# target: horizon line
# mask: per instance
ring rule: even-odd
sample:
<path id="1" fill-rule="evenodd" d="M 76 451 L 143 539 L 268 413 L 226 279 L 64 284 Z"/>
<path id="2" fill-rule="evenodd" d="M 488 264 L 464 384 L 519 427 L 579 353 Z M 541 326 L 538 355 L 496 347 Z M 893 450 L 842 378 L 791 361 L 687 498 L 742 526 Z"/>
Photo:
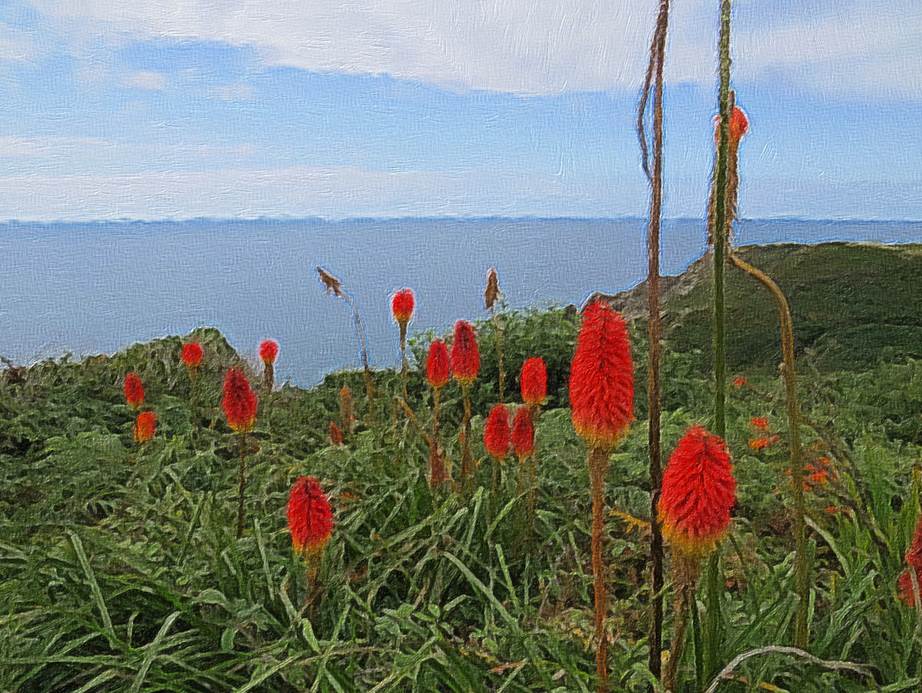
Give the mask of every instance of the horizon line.
<path id="1" fill-rule="evenodd" d="M 368 215 L 337 217 L 329 217 L 318 215 L 293 216 L 283 215 L 265 215 L 250 217 L 220 217 L 204 216 L 188 217 L 85 219 L 25 219 L 11 218 L 0 220 L 0 226 L 27 226 L 32 225 L 55 226 L 92 226 L 115 225 L 211 223 L 235 224 L 258 223 L 322 223 L 331 225 L 353 223 L 394 222 L 473 222 L 496 221 L 520 222 L 525 221 L 574 221 L 585 222 L 628 221 L 647 222 L 649 217 L 638 215 L 514 215 L 492 214 L 460 215 Z M 745 223 L 776 222 L 895 223 L 922 223 L 922 218 L 876 217 L 816 217 L 793 215 L 743 217 L 735 221 Z M 662 217 L 663 222 L 707 222 L 704 217 L 679 215 Z"/>

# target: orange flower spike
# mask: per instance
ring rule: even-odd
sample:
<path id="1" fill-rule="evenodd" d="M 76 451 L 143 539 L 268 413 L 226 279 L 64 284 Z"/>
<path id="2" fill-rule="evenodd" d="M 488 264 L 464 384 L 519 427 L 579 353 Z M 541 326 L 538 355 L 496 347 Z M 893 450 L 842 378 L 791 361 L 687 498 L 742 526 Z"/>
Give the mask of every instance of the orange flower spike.
<path id="1" fill-rule="evenodd" d="M 462 384 L 471 384 L 479 375 L 480 364 L 479 350 L 473 326 L 468 321 L 460 320 L 455 324 L 453 341 L 450 356 L 450 363 L 453 376 Z"/>
<path id="2" fill-rule="evenodd" d="M 426 362 L 426 377 L 431 387 L 438 389 L 444 386 L 448 381 L 451 376 L 448 350 L 445 344 L 442 340 L 436 339 L 430 345 Z"/>
<path id="3" fill-rule="evenodd" d="M 331 537 L 333 526 L 333 517 L 329 500 L 315 477 L 303 476 L 297 479 L 290 492 L 287 508 L 287 521 L 294 551 L 306 559 L 311 559 L 321 552 Z"/>
<path id="4" fill-rule="evenodd" d="M 130 372 L 125 375 L 123 386 L 124 395 L 127 405 L 132 408 L 137 410 L 144 404 L 145 398 L 145 391 L 140 377 L 134 372 Z"/>
<path id="5" fill-rule="evenodd" d="M 507 408 L 501 404 L 497 404 L 492 409 L 489 414 L 484 427 L 484 446 L 489 455 L 498 461 L 504 460 L 508 455 L 511 443 L 511 433 Z"/>
<path id="6" fill-rule="evenodd" d="M 539 357 L 531 357 L 523 363 L 520 375 L 520 386 L 522 401 L 527 404 L 534 406 L 542 406 L 547 398 L 547 369 L 544 360 Z"/>
<path id="7" fill-rule="evenodd" d="M 202 363 L 204 352 L 203 348 L 199 342 L 189 342 L 182 345 L 181 354 L 181 359 L 184 365 L 189 369 L 197 369 Z"/>
<path id="8" fill-rule="evenodd" d="M 344 445 L 344 436 L 343 432 L 335 422 L 331 421 L 329 424 L 329 436 L 331 444 L 335 446 L 340 446 Z"/>
<path id="9" fill-rule="evenodd" d="M 611 448 L 624 436 L 633 418 L 634 387 L 632 358 L 626 325 L 621 315 L 602 302 L 595 301 L 585 309 L 571 368 L 569 384 L 572 420 L 574 428 L 590 447 Z"/>
<path id="10" fill-rule="evenodd" d="M 514 417 L 512 428 L 511 437 L 513 449 L 519 461 L 522 462 L 533 454 L 535 449 L 535 434 L 531 411 L 526 405 L 518 408 Z"/>
<path id="11" fill-rule="evenodd" d="M 151 411 L 146 411 L 138 414 L 133 429 L 133 437 L 136 443 L 140 445 L 148 442 L 154 438 L 156 432 L 157 420 L 157 416 L 155 412 Z"/>
<path id="12" fill-rule="evenodd" d="M 762 430 L 768 430 L 769 426 L 769 422 L 767 417 L 752 417 L 750 421 L 751 426 L 757 429 Z"/>
<path id="13" fill-rule="evenodd" d="M 243 371 L 237 368 L 232 368 L 227 371 L 224 383 L 222 405 L 228 424 L 235 432 L 242 433 L 250 432 L 255 424 L 258 404 L 258 399 Z"/>
<path id="14" fill-rule="evenodd" d="M 663 476 L 662 493 L 658 508 L 664 536 L 674 549 L 687 556 L 698 557 L 711 553 L 726 532 L 730 522 L 730 512 L 735 502 L 736 485 L 728 452 L 724 440 L 695 425 L 686 432 L 670 458 Z"/>

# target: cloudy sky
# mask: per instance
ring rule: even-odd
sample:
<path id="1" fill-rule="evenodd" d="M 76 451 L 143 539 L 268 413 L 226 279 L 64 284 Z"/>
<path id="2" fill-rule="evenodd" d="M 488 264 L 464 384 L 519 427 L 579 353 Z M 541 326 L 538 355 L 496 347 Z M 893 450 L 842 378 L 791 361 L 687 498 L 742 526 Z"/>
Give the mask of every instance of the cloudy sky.
<path id="1" fill-rule="evenodd" d="M 77 219 L 289 216 L 524 215 L 622 216 L 643 214 L 648 202 L 631 122 L 657 0 L 54 0 L 0 0 L 0 219 Z M 735 0 L 734 85 L 753 125 L 743 149 L 742 212 L 750 217 L 922 218 L 922 1 L 907 0 Z M 667 60 L 667 215 L 694 216 L 703 214 L 716 98 L 715 57 L 718 0 L 675 0 Z"/>

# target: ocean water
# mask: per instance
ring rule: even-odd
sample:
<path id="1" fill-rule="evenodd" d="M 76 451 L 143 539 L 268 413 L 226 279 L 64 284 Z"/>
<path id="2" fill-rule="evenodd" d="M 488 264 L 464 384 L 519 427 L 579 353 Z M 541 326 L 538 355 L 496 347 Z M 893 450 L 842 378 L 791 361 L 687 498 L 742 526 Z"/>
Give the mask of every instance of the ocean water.
<path id="1" fill-rule="evenodd" d="M 183 334 L 198 326 L 217 326 L 241 353 L 253 355 L 260 340 L 271 336 L 282 344 L 277 376 L 302 386 L 316 383 L 328 372 L 360 365 L 349 309 L 342 301 L 325 294 L 314 269 L 319 264 L 331 270 L 354 296 L 367 325 L 370 356 L 375 365 L 394 365 L 399 359 L 396 328 L 389 318 L 389 294 L 407 285 L 417 292 L 417 311 L 410 331 L 447 329 L 458 318 L 483 318 L 482 291 L 488 267 L 496 266 L 507 303 L 514 308 L 580 303 L 594 290 L 613 292 L 631 287 L 645 277 L 645 223 L 641 220 L 528 219 L 412 220 L 305 220 L 146 222 L 79 224 L 8 223 L 0 225 L 0 253 L 5 267 L 0 277 L 0 354 L 23 364 L 69 352 L 77 356 L 114 351 L 132 343 L 171 334 Z M 837 240 L 895 243 L 922 242 L 922 222 L 878 222 L 774 220 L 739 222 L 736 231 L 737 243 L 818 242 Z M 705 226 L 700 220 L 675 220 L 666 222 L 663 233 L 663 273 L 678 274 L 705 252 Z"/>

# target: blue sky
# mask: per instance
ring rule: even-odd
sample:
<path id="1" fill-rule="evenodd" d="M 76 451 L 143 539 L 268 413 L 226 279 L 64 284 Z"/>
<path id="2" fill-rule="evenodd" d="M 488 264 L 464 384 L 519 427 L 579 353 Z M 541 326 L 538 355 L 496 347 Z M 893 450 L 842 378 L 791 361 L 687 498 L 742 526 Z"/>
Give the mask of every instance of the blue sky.
<path id="1" fill-rule="evenodd" d="M 0 0 L 0 219 L 82 219 L 290 216 L 524 215 L 577 216 L 642 215 L 648 202 L 633 127 L 633 112 L 656 0 L 456 0 L 135 0 Z M 753 124 L 742 150 L 741 212 L 748 217 L 922 218 L 922 74 L 918 51 L 922 41 L 922 4 L 916 0 L 737 0 L 734 4 L 734 87 Z M 702 216 L 711 161 L 711 118 L 715 109 L 716 0 L 675 1 L 667 62 L 666 213 L 671 216 Z"/>

